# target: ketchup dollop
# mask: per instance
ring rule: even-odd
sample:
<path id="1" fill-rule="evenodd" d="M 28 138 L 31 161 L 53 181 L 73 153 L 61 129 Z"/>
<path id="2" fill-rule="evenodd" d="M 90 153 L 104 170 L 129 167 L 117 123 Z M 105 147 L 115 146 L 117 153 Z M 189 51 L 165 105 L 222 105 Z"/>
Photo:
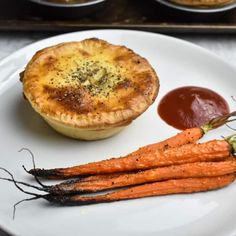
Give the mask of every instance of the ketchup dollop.
<path id="1" fill-rule="evenodd" d="M 158 106 L 158 112 L 161 118 L 168 124 L 178 129 L 183 130 L 187 128 L 198 127 L 206 123 L 211 119 L 215 117 L 220 115 L 224 115 L 229 113 L 229 107 L 227 103 L 224 98 L 217 93 L 209 89 L 200 87 L 190 86 L 186 86 L 175 89 L 167 93 L 161 100 Z"/>

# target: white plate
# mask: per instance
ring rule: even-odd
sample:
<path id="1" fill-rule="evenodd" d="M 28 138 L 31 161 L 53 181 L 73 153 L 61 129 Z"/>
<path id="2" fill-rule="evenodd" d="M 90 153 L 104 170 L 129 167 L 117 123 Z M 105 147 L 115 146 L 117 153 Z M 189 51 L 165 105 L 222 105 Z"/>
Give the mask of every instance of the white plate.
<path id="1" fill-rule="evenodd" d="M 23 170 L 21 165 L 25 164 L 28 169 L 32 167 L 31 161 L 27 153 L 18 153 L 19 148 L 26 147 L 31 149 L 35 155 L 37 166 L 47 168 L 69 166 L 103 159 L 108 157 L 123 155 L 143 145 L 161 140 L 174 134 L 178 131 L 169 126 L 158 117 L 156 110 L 159 99 L 168 91 L 179 86 L 194 85 L 208 87 L 221 94 L 229 103 L 232 110 L 236 107 L 230 96 L 235 94 L 235 79 L 236 69 L 205 50 L 186 42 L 173 38 L 156 34 L 132 31 L 116 30 L 98 30 L 81 32 L 63 35 L 44 40 L 29 46 L 17 52 L 0 62 L 0 144 L 1 150 L 0 165 L 12 171 L 17 179 L 34 183 L 32 179 Z M 81 40 L 89 37 L 97 37 L 107 40 L 112 43 L 126 45 L 148 59 L 158 73 L 161 83 L 160 93 L 154 105 L 123 132 L 113 138 L 96 142 L 82 142 L 66 138 L 53 131 L 31 108 L 22 98 L 22 90 L 18 74 L 36 51 L 47 46 L 66 41 Z M 14 234 L 27 236 L 66 235 L 76 235 L 117 236 L 124 235 L 135 236 L 168 235 L 183 236 L 196 235 L 207 236 L 212 235 L 216 236 L 235 235 L 236 231 L 235 221 L 236 217 L 236 183 L 221 190 L 204 193 L 156 197 L 111 203 L 77 207 L 63 207 L 53 206 L 42 200 L 33 201 L 24 203 L 18 207 L 15 221 L 12 220 L 12 207 L 14 203 L 28 196 L 18 191 L 10 182 L 0 181 L 0 226 Z M 224 127 L 207 135 L 205 139 L 216 138 L 233 132 Z"/>

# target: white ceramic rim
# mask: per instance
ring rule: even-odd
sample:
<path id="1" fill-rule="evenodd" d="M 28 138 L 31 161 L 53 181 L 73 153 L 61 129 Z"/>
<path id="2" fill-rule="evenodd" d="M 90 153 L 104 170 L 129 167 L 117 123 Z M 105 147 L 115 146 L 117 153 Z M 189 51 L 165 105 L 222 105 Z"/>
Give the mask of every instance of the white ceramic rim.
<path id="1" fill-rule="evenodd" d="M 86 7 L 98 5 L 106 1 L 107 0 L 92 0 L 88 2 L 82 3 L 77 3 L 67 4 L 59 3 L 49 2 L 45 0 L 29 0 L 29 1 L 42 5 L 53 7 L 69 8 L 82 7 L 80 8 L 85 7 Z"/>
<path id="2" fill-rule="evenodd" d="M 148 32 L 135 30 L 128 30 L 110 29 L 107 29 L 103 30 L 90 30 L 80 31 L 69 33 L 62 34 L 44 39 L 28 45 L 20 49 L 6 57 L 0 61 L 0 66 L 6 64 L 10 61 L 15 58 L 17 58 L 22 54 L 23 56 L 26 50 L 31 50 L 31 48 L 36 48 L 45 42 L 49 40 L 59 39 L 61 38 L 62 39 L 66 36 L 71 36 L 76 35 L 82 33 L 84 34 L 94 32 L 94 34 L 101 32 L 108 32 L 112 33 L 117 32 L 127 32 L 131 33 L 135 35 L 140 34 L 140 35 L 144 34 L 147 36 L 155 36 L 160 37 L 168 41 L 176 42 L 182 44 L 182 46 L 187 46 L 199 51 L 202 53 L 207 55 L 220 62 L 226 66 L 231 68 L 234 70 L 236 70 L 235 66 L 226 62 L 226 61 L 221 58 L 208 50 L 201 47 L 190 42 L 170 36 L 164 35 L 161 34 Z M 6 228 L 0 218 L 0 226 L 2 230 L 11 235 L 19 235 L 12 229 Z M 236 234 L 236 231 L 233 233 Z"/>
<path id="3" fill-rule="evenodd" d="M 215 8 L 206 8 L 208 9 L 200 8 L 196 8 L 184 6 L 172 3 L 172 2 L 165 0 L 155 0 L 155 1 L 160 3 L 166 6 L 170 7 L 174 9 L 180 10 L 188 12 L 203 13 L 218 13 L 230 10 L 236 8 L 236 2 L 234 2 L 230 4 Z"/>

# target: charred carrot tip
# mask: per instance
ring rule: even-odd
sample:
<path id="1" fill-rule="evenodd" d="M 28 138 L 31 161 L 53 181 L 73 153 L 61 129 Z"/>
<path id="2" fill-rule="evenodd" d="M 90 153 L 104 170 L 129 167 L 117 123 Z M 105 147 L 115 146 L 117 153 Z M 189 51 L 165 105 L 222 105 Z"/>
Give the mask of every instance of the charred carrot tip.
<path id="1" fill-rule="evenodd" d="M 106 202 L 106 200 L 98 199 L 95 197 L 96 198 L 91 198 L 87 199 L 86 197 L 83 201 L 83 198 L 77 201 L 76 202 L 73 198 L 73 195 L 63 195 L 49 194 L 45 194 L 47 195 L 43 195 L 42 199 L 43 198 L 48 201 L 59 205 L 70 206 L 79 206 L 92 204 Z M 77 196 L 76 194 L 75 196 Z"/>
<path id="2" fill-rule="evenodd" d="M 51 178 L 55 177 L 60 176 L 60 172 L 58 170 L 50 169 L 47 170 L 43 169 L 31 169 L 29 172 L 31 175 L 39 177 L 51 177 Z"/>
<path id="3" fill-rule="evenodd" d="M 28 171 L 28 173 L 34 176 L 39 177 L 50 179 L 64 179 L 73 178 L 71 177 L 76 178 L 77 181 L 81 180 L 81 181 L 85 178 L 90 176 L 88 175 L 78 175 L 68 176 L 64 174 L 61 170 L 62 169 L 44 169 L 36 168 Z"/>
<path id="4" fill-rule="evenodd" d="M 63 195 L 51 194 L 47 194 L 43 196 L 44 199 L 50 202 L 55 203 L 60 205 L 64 205 L 66 202 L 66 205 L 75 205 L 76 204 L 72 202 L 71 199 L 71 195 Z M 70 203 L 71 201 L 71 204 Z"/>

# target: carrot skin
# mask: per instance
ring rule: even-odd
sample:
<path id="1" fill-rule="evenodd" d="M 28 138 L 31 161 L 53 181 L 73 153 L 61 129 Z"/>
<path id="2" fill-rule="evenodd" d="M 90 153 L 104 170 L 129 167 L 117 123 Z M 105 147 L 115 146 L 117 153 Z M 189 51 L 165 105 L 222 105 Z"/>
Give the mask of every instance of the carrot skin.
<path id="1" fill-rule="evenodd" d="M 125 157 L 117 158 L 95 162 L 73 167 L 65 168 L 61 168 L 48 170 L 40 169 L 34 169 L 30 171 L 31 174 L 42 177 L 68 178 L 75 177 L 82 175 L 103 174 L 107 174 L 121 172 L 125 172 L 149 169 L 151 168 L 189 163 L 197 162 L 216 161 L 224 160 L 226 157 L 230 156 L 231 151 L 231 147 L 227 141 L 223 140 L 213 140 L 205 143 L 199 144 L 188 144 L 175 148 L 169 148 L 165 150 L 161 150 L 159 149 L 143 152 L 142 155 Z"/>
<path id="2" fill-rule="evenodd" d="M 91 175 L 82 177 L 80 176 L 77 178 L 75 179 L 78 180 L 80 182 L 86 182 L 102 180 L 106 180 L 120 176 L 123 174 L 132 174 L 140 172 L 141 171 L 134 171 L 132 172 L 115 173 L 107 174 L 103 174 Z M 235 161 L 235 157 L 234 156 L 230 156 L 225 159 L 222 160 L 224 161 Z M 65 183 L 68 181 L 63 182 Z"/>
<path id="3" fill-rule="evenodd" d="M 81 176 L 77 179 L 81 182 L 87 182 L 101 180 L 106 180 L 116 177 L 121 176 L 123 174 L 132 174 L 140 172 L 141 171 L 134 171 L 132 172 L 127 172 L 123 173 L 125 172 L 118 173 L 104 174 L 92 175 L 86 176 L 81 178 Z M 226 158 L 222 160 L 219 161 L 235 161 L 235 157 L 233 155 L 231 156 Z M 226 172 L 225 174 L 227 174 Z"/>
<path id="4" fill-rule="evenodd" d="M 187 129 L 163 141 L 145 146 L 140 148 L 124 157 L 122 157 L 124 160 L 133 159 L 139 158 L 142 154 L 147 152 L 149 153 L 155 151 L 159 149 L 163 149 L 164 150 L 170 148 L 174 148 L 179 147 L 183 145 L 197 142 L 203 135 L 204 133 L 202 129 L 200 128 L 190 128 L 192 129 Z M 60 172 L 58 168 L 56 169 L 49 169 L 51 170 L 43 169 L 33 169 L 29 171 L 31 174 L 37 176 L 45 178 L 54 179 L 63 179 L 70 178 L 70 174 L 65 175 L 63 176 Z M 87 177 L 86 175 L 81 177 Z"/>
<path id="5" fill-rule="evenodd" d="M 218 176 L 235 173 L 236 171 L 236 161 L 230 158 L 226 161 L 216 162 L 203 162 L 189 163 L 180 165 L 165 167 L 151 169 L 135 173 L 129 174 L 121 174 L 112 178 L 108 178 L 106 179 L 102 178 L 98 180 L 88 181 L 67 181 L 60 184 L 55 185 L 50 188 L 50 193 L 58 194 L 81 193 L 88 193 L 102 191 L 122 187 L 130 186 L 147 183 L 172 179 L 189 178 L 211 177 Z"/>
<path id="6" fill-rule="evenodd" d="M 157 182 L 128 188 L 124 190 L 121 190 L 106 194 L 94 196 L 69 195 L 57 195 L 49 194 L 44 196 L 44 199 L 57 204 L 66 205 L 85 205 L 106 202 L 110 202 L 130 199 L 134 199 L 147 197 L 158 196 L 173 194 L 191 193 L 207 191 L 221 188 L 227 186 L 235 180 L 235 174 L 230 174 L 222 176 L 215 177 L 193 178 L 169 180 L 161 182 Z"/>
<path id="7" fill-rule="evenodd" d="M 111 174 L 104 174 L 96 175 L 92 175 L 82 178 L 80 178 L 80 182 L 88 182 L 100 180 L 106 180 L 116 177 L 120 176 L 123 173 L 113 173 Z M 131 171 L 130 173 L 132 173 Z"/>
<path id="8" fill-rule="evenodd" d="M 195 143 L 200 139 L 203 137 L 204 133 L 202 129 L 195 127 L 197 128 L 193 128 L 187 129 L 165 140 L 158 143 L 151 144 L 141 148 L 136 151 L 142 151 L 146 149 L 153 149 L 151 150 L 162 149 L 173 148 L 182 146 L 186 144 Z"/>

